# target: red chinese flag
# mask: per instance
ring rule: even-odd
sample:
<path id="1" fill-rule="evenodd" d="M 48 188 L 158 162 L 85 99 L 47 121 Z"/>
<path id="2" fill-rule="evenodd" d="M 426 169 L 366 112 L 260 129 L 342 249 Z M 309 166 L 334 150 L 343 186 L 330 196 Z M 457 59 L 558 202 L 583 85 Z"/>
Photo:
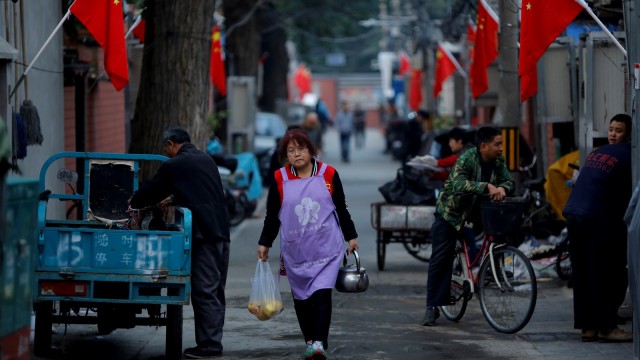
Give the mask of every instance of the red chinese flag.
<path id="1" fill-rule="evenodd" d="M 133 30 L 132 32 L 135 37 L 139 39 L 141 43 L 144 43 L 145 35 L 146 22 L 143 18 L 138 24 Z"/>
<path id="2" fill-rule="evenodd" d="M 476 37 L 476 31 L 477 33 L 476 27 L 471 20 L 468 20 L 467 23 L 467 42 L 471 43 L 475 43 Z"/>
<path id="3" fill-rule="evenodd" d="M 475 24 L 470 20 L 468 20 L 467 23 L 467 39 L 469 51 L 469 59 L 472 60 L 474 55 L 474 46 L 476 39 L 476 32 L 477 32 Z"/>
<path id="4" fill-rule="evenodd" d="M 409 106 L 412 110 L 416 111 L 420 109 L 420 105 L 422 101 L 422 71 L 418 69 L 413 69 L 410 81 L 408 99 Z"/>
<path id="5" fill-rule="evenodd" d="M 126 86 L 129 80 L 128 71 L 128 65 L 125 39 L 122 0 L 77 0 L 72 5 L 70 10 L 89 31 L 104 50 L 104 63 L 105 69 L 110 79 L 116 90 L 120 90 Z"/>
<path id="6" fill-rule="evenodd" d="M 472 93 L 474 98 L 478 97 L 488 89 L 488 77 L 487 70 L 490 65 L 498 56 L 498 46 L 497 35 L 499 28 L 499 21 L 497 16 L 489 6 L 485 0 L 479 0 L 478 7 L 476 39 L 474 49 L 473 60 L 470 69 L 470 74 Z"/>
<path id="7" fill-rule="evenodd" d="M 434 98 L 438 96 L 442 89 L 444 83 L 448 77 L 455 73 L 457 69 L 455 65 L 457 61 L 453 57 L 451 53 L 440 44 L 439 44 L 436 52 L 435 69 L 435 76 L 433 90 L 433 94 Z"/>
<path id="8" fill-rule="evenodd" d="M 399 70 L 398 72 L 400 76 L 403 76 L 411 71 L 411 65 L 410 60 L 408 56 L 405 52 L 400 52 L 399 57 Z"/>
<path id="9" fill-rule="evenodd" d="M 536 64 L 543 55 L 548 47 L 583 9 L 575 0 L 523 0 L 522 5 L 520 40 L 519 74 L 521 79 L 520 97 L 523 102 L 537 92 L 537 73 Z"/>
<path id="10" fill-rule="evenodd" d="M 211 45 L 210 64 L 210 78 L 212 82 L 222 96 L 226 96 L 226 76 L 224 64 L 222 56 L 222 51 L 220 29 L 218 25 L 216 25 L 213 30 L 211 39 L 212 39 Z"/>
<path id="11" fill-rule="evenodd" d="M 302 99 L 305 94 L 311 92 L 312 83 L 311 80 L 311 73 L 307 67 L 303 64 L 300 64 L 294 76 L 294 82 L 299 92 L 299 99 Z"/>

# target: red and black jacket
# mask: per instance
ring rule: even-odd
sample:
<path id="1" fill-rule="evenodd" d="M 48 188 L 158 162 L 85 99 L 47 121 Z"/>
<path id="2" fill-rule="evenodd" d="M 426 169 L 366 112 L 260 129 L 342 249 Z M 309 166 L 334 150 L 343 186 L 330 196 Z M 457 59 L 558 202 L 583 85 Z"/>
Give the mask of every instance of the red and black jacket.
<path id="1" fill-rule="evenodd" d="M 280 221 L 278 216 L 280 211 L 283 197 L 283 178 L 279 168 L 274 174 L 275 181 L 270 187 L 267 199 L 266 210 L 267 210 L 263 229 L 258 244 L 271 247 L 277 235 L 280 228 Z M 324 176 L 327 187 L 335 206 L 343 235 L 346 241 L 357 238 L 358 236 L 346 204 L 343 187 L 337 171 L 331 166 L 327 165 Z M 301 179 L 295 173 L 295 169 L 292 170 L 291 165 L 286 165 L 285 167 L 289 180 Z M 316 160 L 314 168 L 319 170 L 322 166 L 322 162 Z M 314 172 L 311 176 L 316 176 Z"/>

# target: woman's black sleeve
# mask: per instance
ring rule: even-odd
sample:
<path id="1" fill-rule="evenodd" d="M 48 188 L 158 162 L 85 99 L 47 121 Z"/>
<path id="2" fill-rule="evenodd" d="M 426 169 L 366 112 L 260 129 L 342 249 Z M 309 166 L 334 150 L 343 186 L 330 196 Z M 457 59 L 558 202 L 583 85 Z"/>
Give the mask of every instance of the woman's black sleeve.
<path id="1" fill-rule="evenodd" d="M 335 206 L 343 235 L 346 241 L 357 238 L 358 237 L 353 220 L 352 220 L 349 212 L 347 206 L 343 187 L 337 171 L 335 170 L 332 181 L 333 190 L 332 199 Z"/>
<path id="2" fill-rule="evenodd" d="M 266 208 L 266 214 L 262 232 L 258 244 L 271 247 L 279 231 L 280 227 L 279 213 L 281 206 L 280 196 L 277 182 L 273 180 L 268 193 Z"/>

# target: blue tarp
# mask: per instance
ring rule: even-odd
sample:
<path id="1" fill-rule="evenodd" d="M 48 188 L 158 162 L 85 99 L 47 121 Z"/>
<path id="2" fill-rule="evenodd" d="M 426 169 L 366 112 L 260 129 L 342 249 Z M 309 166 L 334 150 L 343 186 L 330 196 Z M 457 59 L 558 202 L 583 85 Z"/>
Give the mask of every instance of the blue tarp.
<path id="1" fill-rule="evenodd" d="M 598 25 L 594 23 L 589 21 L 585 21 L 581 20 L 572 22 L 566 29 L 566 35 L 571 37 L 574 39 L 574 43 L 578 43 L 582 34 L 592 32 L 602 32 L 602 29 Z M 605 23 L 605 25 L 609 31 L 613 32 L 618 31 L 622 31 L 622 28 L 618 24 Z"/>

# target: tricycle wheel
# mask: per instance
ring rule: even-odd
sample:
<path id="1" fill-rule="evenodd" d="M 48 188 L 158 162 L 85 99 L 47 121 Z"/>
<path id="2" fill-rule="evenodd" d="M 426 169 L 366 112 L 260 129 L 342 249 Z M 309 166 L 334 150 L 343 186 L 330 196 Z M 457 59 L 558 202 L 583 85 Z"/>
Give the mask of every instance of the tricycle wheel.
<path id="1" fill-rule="evenodd" d="M 430 261 L 432 253 L 432 245 L 430 241 L 423 243 L 404 242 L 403 244 L 408 253 L 412 256 L 417 259 L 425 262 Z"/>
<path id="2" fill-rule="evenodd" d="M 167 313 L 165 353 L 167 359 L 182 359 L 182 344 L 183 322 L 183 305 L 167 305 Z"/>
<path id="3" fill-rule="evenodd" d="M 113 306 L 109 305 L 99 305 L 97 312 L 97 323 L 98 333 L 101 335 L 107 335 L 113 332 L 116 328 L 115 324 L 115 320 L 118 316 Z"/>
<path id="4" fill-rule="evenodd" d="M 380 271 L 384 270 L 385 261 L 386 253 L 386 244 L 383 237 L 382 233 L 378 232 L 377 245 L 377 262 L 378 268 Z"/>
<path id="5" fill-rule="evenodd" d="M 46 357 L 51 348 L 52 324 L 53 301 L 38 301 L 33 303 L 35 314 L 34 348 L 34 355 L 41 357 Z"/>

